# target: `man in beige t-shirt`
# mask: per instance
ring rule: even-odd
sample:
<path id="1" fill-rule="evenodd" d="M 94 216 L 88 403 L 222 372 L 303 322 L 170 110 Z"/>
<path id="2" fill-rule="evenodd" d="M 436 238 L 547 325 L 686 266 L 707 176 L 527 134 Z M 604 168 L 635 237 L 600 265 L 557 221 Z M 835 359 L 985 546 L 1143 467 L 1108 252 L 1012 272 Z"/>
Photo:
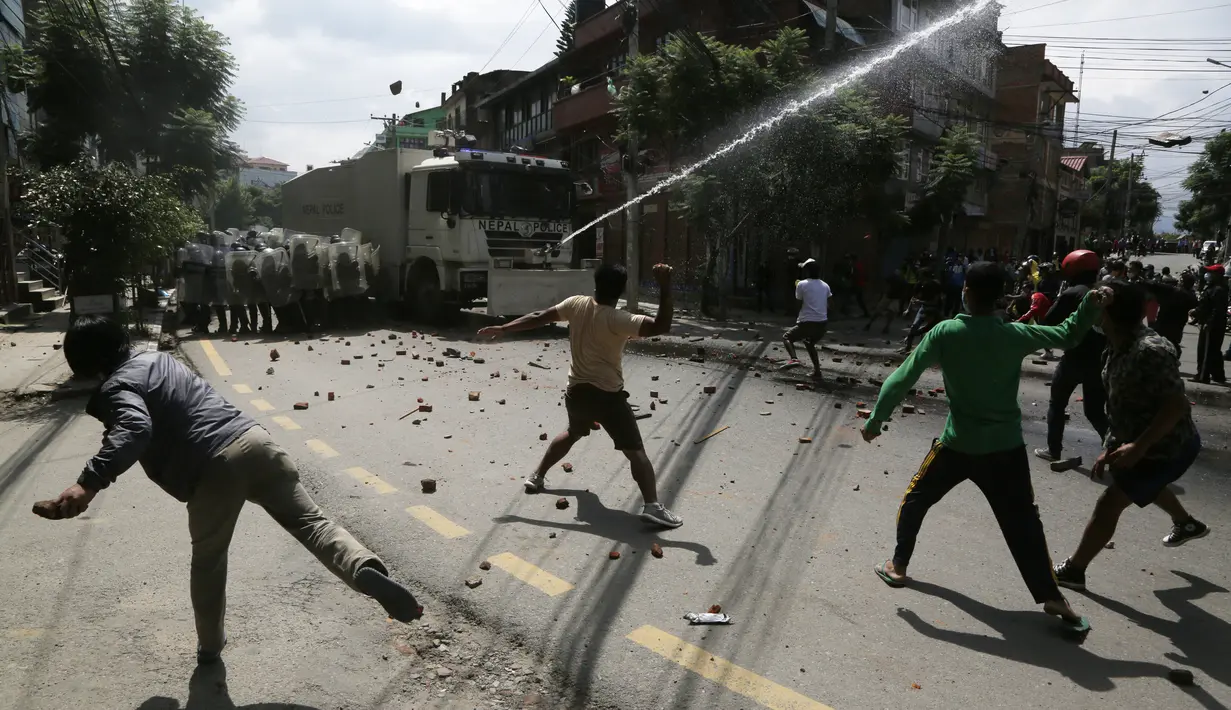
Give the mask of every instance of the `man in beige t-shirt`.
<path id="1" fill-rule="evenodd" d="M 679 527 L 683 520 L 659 503 L 653 466 L 646 453 L 634 413 L 628 403 L 628 393 L 623 390 L 622 356 L 625 343 L 631 338 L 658 335 L 668 332 L 673 316 L 670 276 L 672 268 L 662 263 L 653 268 L 660 287 L 660 302 L 657 316 L 653 319 L 618 310 L 616 306 L 626 287 L 627 273 L 621 265 L 607 264 L 595 271 L 595 296 L 574 296 L 543 312 L 521 317 L 505 325 L 482 328 L 479 336 L 496 338 L 508 333 L 529 330 L 560 321 L 568 322 L 572 357 L 565 400 L 569 427 L 552 441 L 537 469 L 524 483 L 527 493 L 537 493 L 545 489 L 547 470 L 563 459 L 579 439 L 589 435 L 595 422 L 607 431 L 617 449 L 623 452 L 630 461 L 633 476 L 645 500 L 641 519 L 667 527 Z"/>

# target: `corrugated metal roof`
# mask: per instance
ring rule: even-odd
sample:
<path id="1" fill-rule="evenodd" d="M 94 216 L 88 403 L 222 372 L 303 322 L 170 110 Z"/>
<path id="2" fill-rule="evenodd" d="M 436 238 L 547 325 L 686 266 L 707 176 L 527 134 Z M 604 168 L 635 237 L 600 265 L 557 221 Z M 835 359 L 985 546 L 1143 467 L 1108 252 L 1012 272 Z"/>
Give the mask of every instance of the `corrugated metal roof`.
<path id="1" fill-rule="evenodd" d="M 1063 156 L 1061 159 L 1061 163 L 1072 170 L 1079 172 L 1083 169 L 1088 159 L 1088 156 Z"/>

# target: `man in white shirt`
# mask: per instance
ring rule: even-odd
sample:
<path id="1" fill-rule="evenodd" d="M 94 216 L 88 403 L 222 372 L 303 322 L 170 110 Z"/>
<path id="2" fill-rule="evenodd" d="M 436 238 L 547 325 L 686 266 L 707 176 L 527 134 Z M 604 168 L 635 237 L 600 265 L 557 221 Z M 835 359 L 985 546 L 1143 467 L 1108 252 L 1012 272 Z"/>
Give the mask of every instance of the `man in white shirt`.
<path id="1" fill-rule="evenodd" d="M 823 338 L 827 331 L 829 301 L 832 296 L 830 286 L 820 278 L 819 264 L 813 259 L 808 259 L 800 265 L 805 279 L 797 282 L 795 293 L 797 300 L 802 302 L 796 325 L 787 331 L 784 336 L 784 345 L 790 359 L 783 367 L 794 367 L 802 364 L 797 357 L 796 342 L 802 340 L 806 348 L 814 367 L 813 378 L 820 380 L 821 374 L 816 344 Z"/>
<path id="2" fill-rule="evenodd" d="M 659 503 L 653 465 L 646 453 L 634 413 L 628 402 L 628 393 L 623 389 L 622 356 L 624 345 L 630 338 L 660 335 L 668 332 L 673 318 L 670 265 L 658 264 L 653 270 L 660 287 L 659 311 L 654 319 L 618 310 L 616 306 L 625 289 L 628 274 L 621 265 L 605 264 L 595 272 L 595 296 L 574 296 L 543 312 L 524 316 L 504 325 L 487 327 L 479 331 L 479 336 L 496 338 L 508 333 L 535 329 L 555 322 L 568 321 L 572 357 L 565 399 L 569 426 L 550 443 L 536 471 L 523 483 L 527 494 L 544 491 L 546 472 L 566 455 L 577 441 L 590 434 L 595 422 L 605 429 L 615 445 L 630 461 L 633 477 L 645 499 L 641 517 L 645 521 L 671 528 L 682 526 L 682 519 Z"/>

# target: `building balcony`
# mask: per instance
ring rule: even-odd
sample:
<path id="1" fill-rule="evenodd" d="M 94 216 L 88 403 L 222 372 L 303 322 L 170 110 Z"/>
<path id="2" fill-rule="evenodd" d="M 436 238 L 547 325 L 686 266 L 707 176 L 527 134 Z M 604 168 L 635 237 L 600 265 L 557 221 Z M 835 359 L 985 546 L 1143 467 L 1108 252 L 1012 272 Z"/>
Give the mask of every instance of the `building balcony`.
<path id="1" fill-rule="evenodd" d="M 604 10 L 578 24 L 574 32 L 574 52 L 589 46 L 618 35 L 623 36 L 623 29 L 621 23 L 621 4 L 614 4 L 609 6 Z"/>
<path id="2" fill-rule="evenodd" d="M 556 130 L 562 132 L 598 119 L 610 113 L 613 105 L 605 83 L 594 84 L 576 93 L 565 96 L 557 100 L 552 109 L 552 119 Z"/>
<path id="3" fill-rule="evenodd" d="M 985 170 L 996 171 L 999 167 L 999 159 L 996 153 L 987 148 L 982 144 L 977 147 L 977 154 L 978 166 Z"/>
<path id="4" fill-rule="evenodd" d="M 926 112 L 920 111 L 914 111 L 912 117 L 911 130 L 929 139 L 934 140 L 938 139 L 944 132 L 944 126 Z"/>
<path id="5" fill-rule="evenodd" d="M 503 141 L 502 148 L 508 148 L 518 144 L 524 148 L 529 148 L 550 136 L 553 131 L 553 113 L 548 111 L 521 122 L 505 128 L 501 137 Z"/>

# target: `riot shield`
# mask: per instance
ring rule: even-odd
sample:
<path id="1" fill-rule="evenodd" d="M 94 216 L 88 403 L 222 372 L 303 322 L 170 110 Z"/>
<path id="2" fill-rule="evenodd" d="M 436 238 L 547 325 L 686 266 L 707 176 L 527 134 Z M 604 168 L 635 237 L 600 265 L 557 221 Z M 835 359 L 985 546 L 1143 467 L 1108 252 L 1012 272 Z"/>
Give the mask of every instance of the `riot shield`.
<path id="1" fill-rule="evenodd" d="M 298 235 L 290 238 L 290 251 L 293 281 L 293 287 L 298 290 L 316 290 L 322 288 L 323 284 L 321 260 L 318 251 L 321 241 L 319 237 L 308 235 Z"/>
<path id="2" fill-rule="evenodd" d="M 229 305 L 229 288 L 228 280 L 227 254 L 231 253 L 229 249 L 219 248 L 214 251 L 211 264 L 206 269 L 206 287 L 209 304 L 214 306 Z"/>
<path id="3" fill-rule="evenodd" d="M 176 277 L 176 284 L 177 300 L 182 301 L 187 290 L 186 283 L 186 277 L 184 268 L 188 258 L 188 251 L 185 245 L 176 250 L 174 261 L 174 266 Z"/>
<path id="4" fill-rule="evenodd" d="M 183 303 L 196 304 L 204 304 L 209 303 L 210 294 L 207 285 L 207 271 L 212 264 L 214 249 L 208 245 L 192 243 L 186 246 L 186 254 L 181 271 L 183 282 L 183 290 L 179 295 L 179 301 Z"/>
<path id="5" fill-rule="evenodd" d="M 331 291 L 333 297 L 346 297 L 362 295 L 366 293 L 368 286 L 364 267 L 362 250 L 360 244 L 341 242 L 329 246 L 329 259 L 331 275 Z"/>
<path id="6" fill-rule="evenodd" d="M 371 243 L 365 243 L 360 246 L 360 251 L 364 266 L 366 279 L 369 284 L 374 284 L 378 282 L 378 277 L 380 269 L 380 248 L 378 245 L 374 247 Z"/>
<path id="7" fill-rule="evenodd" d="M 285 306 L 298 300 L 299 292 L 295 290 L 292 276 L 291 259 L 289 253 L 283 249 L 272 249 L 259 254 L 257 258 L 257 268 L 259 279 L 269 303 L 275 308 Z"/>
<path id="8" fill-rule="evenodd" d="M 250 251 L 232 251 L 225 254 L 227 286 L 227 300 L 229 305 L 242 306 L 257 302 L 254 280 L 251 272 L 257 253 Z"/>

